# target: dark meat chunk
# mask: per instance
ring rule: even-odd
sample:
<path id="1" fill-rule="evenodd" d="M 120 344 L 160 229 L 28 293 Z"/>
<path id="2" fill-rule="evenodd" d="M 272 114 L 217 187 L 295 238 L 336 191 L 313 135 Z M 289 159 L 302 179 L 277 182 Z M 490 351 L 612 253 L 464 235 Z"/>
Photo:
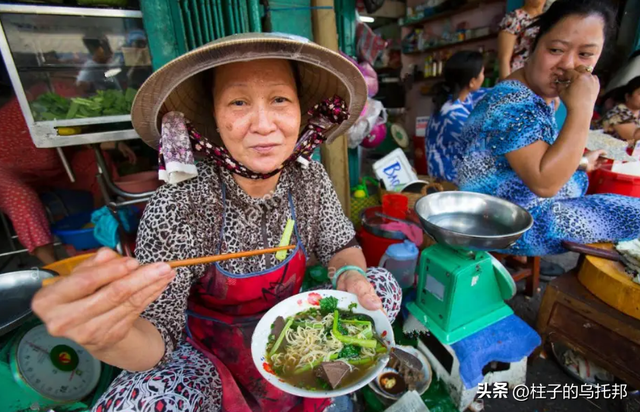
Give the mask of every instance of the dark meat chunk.
<path id="1" fill-rule="evenodd" d="M 403 378 L 407 386 L 410 391 L 416 389 L 416 384 L 420 382 L 424 379 L 424 375 L 422 372 L 423 367 L 422 363 L 419 359 L 412 355 L 396 348 L 393 348 L 391 352 L 390 359 L 388 366 L 398 371 Z"/>
<path id="2" fill-rule="evenodd" d="M 422 370 L 423 366 L 420 360 L 416 357 L 406 352 L 396 348 L 392 348 L 390 356 L 389 366 L 397 370 L 401 367 L 407 368 L 407 369 L 418 372 Z"/>
<path id="3" fill-rule="evenodd" d="M 286 324 L 284 319 L 282 316 L 278 316 L 274 322 L 271 334 L 274 338 L 276 341 L 282 332 Z"/>
<path id="4" fill-rule="evenodd" d="M 350 370 L 349 366 L 343 362 L 335 361 L 337 362 L 324 362 L 319 365 L 316 370 L 316 376 L 325 381 L 334 389 L 337 387 Z"/>

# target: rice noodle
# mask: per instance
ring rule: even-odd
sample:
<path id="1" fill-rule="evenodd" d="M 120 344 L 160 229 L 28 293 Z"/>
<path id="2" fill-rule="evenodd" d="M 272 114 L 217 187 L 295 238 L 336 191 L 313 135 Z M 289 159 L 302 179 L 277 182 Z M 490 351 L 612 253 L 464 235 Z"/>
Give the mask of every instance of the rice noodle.
<path id="1" fill-rule="evenodd" d="M 280 367 L 286 371 L 292 368 L 298 368 L 307 364 L 312 364 L 319 361 L 329 361 L 331 356 L 340 352 L 344 347 L 343 343 L 334 338 L 332 334 L 327 335 L 324 328 L 313 328 L 313 323 L 317 324 L 321 324 L 328 328 L 333 322 L 333 313 L 327 315 L 320 321 L 311 317 L 307 320 L 311 325 L 300 326 L 295 329 L 290 329 L 285 333 L 286 344 L 284 352 L 276 353 L 271 357 L 271 361 L 274 367 Z"/>

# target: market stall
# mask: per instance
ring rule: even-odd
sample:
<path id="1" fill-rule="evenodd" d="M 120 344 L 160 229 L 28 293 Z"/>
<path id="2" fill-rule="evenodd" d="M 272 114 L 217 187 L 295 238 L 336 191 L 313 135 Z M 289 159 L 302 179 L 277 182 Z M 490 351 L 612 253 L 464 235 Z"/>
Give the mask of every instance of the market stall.
<path id="1" fill-rule="evenodd" d="M 77 191 L 45 192 L 41 198 L 50 215 L 53 232 L 57 237 L 56 245 L 65 244 L 67 253 L 81 255 L 44 268 L 0 274 L 0 292 L 2 304 L 0 327 L 0 409 L 4 411 L 48 408 L 55 404 L 56 410 L 75 411 L 88 410 L 107 387 L 118 371 L 94 358 L 81 347 L 70 341 L 50 336 L 43 325 L 31 315 L 30 302 L 42 279 L 66 274 L 91 252 L 106 243 L 130 254 L 129 241 L 139 218 L 127 206 L 144 202 L 158 185 L 155 172 L 152 185 L 143 186 L 135 174 L 128 175 L 129 182 L 115 181 L 110 164 L 103 155 L 100 145 L 139 139 L 131 124 L 131 105 L 138 89 L 152 72 L 151 59 L 141 13 L 134 4 L 128 9 L 126 2 L 114 4 L 115 8 L 95 8 L 88 1 L 83 6 L 0 4 L 0 48 L 13 93 L 19 103 L 26 126 L 22 138 L 31 139 L 34 152 L 56 150 L 71 182 L 91 178 L 74 174 L 68 153 L 86 152 L 97 159 L 97 179 L 106 208 L 95 210 L 91 194 Z M 24 252 L 13 245 L 13 236 L 3 215 L 6 234 L 12 248 L 1 256 L 11 256 Z M 97 212 L 110 221 L 109 226 L 99 223 L 100 234 L 91 219 Z M 4 127 L 18 127 L 21 123 L 16 115 Z M 42 360 L 50 358 L 52 367 L 43 366 Z M 138 167 L 145 167 L 142 158 Z M 62 382 L 61 375 L 68 377 Z"/>

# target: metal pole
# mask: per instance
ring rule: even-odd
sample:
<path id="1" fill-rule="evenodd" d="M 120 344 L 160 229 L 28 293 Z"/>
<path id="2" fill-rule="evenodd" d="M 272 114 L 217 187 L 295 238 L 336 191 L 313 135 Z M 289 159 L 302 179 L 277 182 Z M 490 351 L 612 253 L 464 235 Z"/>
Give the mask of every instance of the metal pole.
<path id="1" fill-rule="evenodd" d="M 148 198 L 153 195 L 154 192 L 135 193 L 126 192 L 117 187 L 112 181 L 109 172 L 106 162 L 104 158 L 101 150 L 97 144 L 92 145 L 95 153 L 99 171 L 103 178 L 104 183 L 109 190 L 117 195 L 121 196 L 125 198 L 134 199 L 144 199 Z"/>
<path id="2" fill-rule="evenodd" d="M 0 219 L 2 222 L 6 237 L 9 243 L 12 250 L 15 251 L 16 247 L 14 243 L 13 238 L 10 232 L 9 228 L 8 223 L 4 214 L 0 212 Z"/>
<path id="3" fill-rule="evenodd" d="M 64 167 L 67 173 L 69 178 L 72 183 L 75 183 L 75 177 L 73 172 L 66 158 L 62 149 L 62 148 L 58 147 L 57 149 L 56 147 L 57 152 L 60 157 Z"/>
<path id="4" fill-rule="evenodd" d="M 326 144 L 321 146 L 321 151 L 322 161 L 331 180 L 334 186 L 336 193 L 346 215 L 350 216 L 350 198 L 349 177 L 347 148 L 347 141 L 344 136 L 340 136 L 330 145 Z M 312 17 L 314 41 L 320 45 L 338 52 L 339 48 L 337 33 L 336 18 L 333 0 L 312 0 L 312 6 L 317 8 L 312 10 Z"/>

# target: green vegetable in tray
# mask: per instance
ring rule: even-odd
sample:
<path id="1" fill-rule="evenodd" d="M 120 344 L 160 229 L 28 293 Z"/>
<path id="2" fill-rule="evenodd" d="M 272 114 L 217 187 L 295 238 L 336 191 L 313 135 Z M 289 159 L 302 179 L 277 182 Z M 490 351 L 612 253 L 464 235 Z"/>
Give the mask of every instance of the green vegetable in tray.
<path id="1" fill-rule="evenodd" d="M 125 115 L 130 113 L 132 104 L 136 94 L 137 90 L 129 88 L 124 92 L 119 90 L 100 90 L 95 95 L 85 98 L 65 98 L 55 93 L 50 92 L 41 95 L 31 103 L 31 108 L 35 119 L 38 121 L 64 120 L 106 116 Z"/>

